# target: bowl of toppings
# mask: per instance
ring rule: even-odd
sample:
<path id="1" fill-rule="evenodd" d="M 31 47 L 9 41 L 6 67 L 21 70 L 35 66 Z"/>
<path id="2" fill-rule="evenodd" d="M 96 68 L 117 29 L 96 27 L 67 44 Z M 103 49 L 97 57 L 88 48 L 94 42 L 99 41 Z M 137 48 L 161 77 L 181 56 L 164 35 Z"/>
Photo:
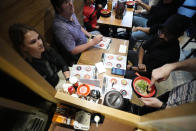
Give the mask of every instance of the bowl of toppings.
<path id="1" fill-rule="evenodd" d="M 101 16 L 103 17 L 107 17 L 111 16 L 111 11 L 107 9 L 102 9 L 101 12 Z"/>
<path id="2" fill-rule="evenodd" d="M 90 87 L 86 84 L 81 84 L 77 89 L 77 93 L 78 95 L 87 96 L 90 92 Z"/>
<path id="3" fill-rule="evenodd" d="M 135 3 L 135 1 L 128 1 L 127 3 L 126 1 L 127 8 L 133 8 L 133 7 Z"/>
<path id="4" fill-rule="evenodd" d="M 151 97 L 155 95 L 156 91 L 156 89 L 154 85 L 151 87 L 149 87 L 150 83 L 150 79 L 147 78 L 142 76 L 138 76 L 140 77 L 136 77 L 133 82 L 133 87 L 135 92 L 139 95 L 143 97 Z"/>

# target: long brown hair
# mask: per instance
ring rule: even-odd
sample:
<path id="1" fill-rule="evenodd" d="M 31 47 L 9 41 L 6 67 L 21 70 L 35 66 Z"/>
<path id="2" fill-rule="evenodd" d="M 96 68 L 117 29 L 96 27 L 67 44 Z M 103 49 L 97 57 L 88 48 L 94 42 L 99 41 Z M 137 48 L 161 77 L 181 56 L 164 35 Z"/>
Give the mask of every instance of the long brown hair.
<path id="1" fill-rule="evenodd" d="M 24 58 L 31 58 L 31 56 L 26 52 L 22 50 L 22 46 L 24 45 L 25 34 L 30 31 L 34 31 L 39 34 L 43 42 L 43 44 L 46 50 L 47 49 L 49 48 L 49 44 L 45 42 L 45 41 L 38 31 L 32 27 L 24 24 L 14 24 L 10 26 L 9 29 L 9 35 L 12 42 L 13 48 Z"/>

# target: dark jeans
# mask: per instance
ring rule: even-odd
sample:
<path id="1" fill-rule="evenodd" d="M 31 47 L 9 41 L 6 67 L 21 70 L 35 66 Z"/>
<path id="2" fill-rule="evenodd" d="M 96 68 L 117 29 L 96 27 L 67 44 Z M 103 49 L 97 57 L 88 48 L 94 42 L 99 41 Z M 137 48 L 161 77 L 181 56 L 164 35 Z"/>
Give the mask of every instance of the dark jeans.
<path id="1" fill-rule="evenodd" d="M 127 60 L 131 61 L 133 65 L 133 66 L 137 66 L 138 64 L 138 52 L 137 51 L 129 50 L 128 51 Z"/>

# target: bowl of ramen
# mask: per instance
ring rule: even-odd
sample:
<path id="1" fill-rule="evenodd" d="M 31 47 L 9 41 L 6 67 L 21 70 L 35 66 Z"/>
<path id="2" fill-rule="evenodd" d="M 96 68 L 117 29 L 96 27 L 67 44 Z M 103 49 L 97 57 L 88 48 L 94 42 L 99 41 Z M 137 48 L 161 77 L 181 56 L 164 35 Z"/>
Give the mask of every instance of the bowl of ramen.
<path id="1" fill-rule="evenodd" d="M 133 7 L 135 3 L 135 1 L 128 1 L 127 3 L 126 1 L 127 8 L 133 8 Z"/>
<path id="2" fill-rule="evenodd" d="M 133 82 L 133 87 L 135 92 L 139 95 L 143 97 L 151 97 L 155 95 L 156 91 L 156 89 L 154 85 L 150 88 L 149 87 L 150 83 L 150 79 L 147 78 L 142 76 L 138 76 L 140 77 L 136 77 Z"/>
<path id="3" fill-rule="evenodd" d="M 101 12 L 101 16 L 103 17 L 107 17 L 111 16 L 111 11 L 107 9 L 102 9 Z"/>

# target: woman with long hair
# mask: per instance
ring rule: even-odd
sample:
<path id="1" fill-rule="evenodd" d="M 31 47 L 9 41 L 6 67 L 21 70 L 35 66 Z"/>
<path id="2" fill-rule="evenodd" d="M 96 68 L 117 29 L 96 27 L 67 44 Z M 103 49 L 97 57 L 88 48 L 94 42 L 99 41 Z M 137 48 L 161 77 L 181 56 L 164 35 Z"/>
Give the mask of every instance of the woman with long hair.
<path id="1" fill-rule="evenodd" d="M 61 84 L 62 86 L 62 82 L 60 82 L 58 74 L 58 73 L 61 69 L 65 77 L 64 81 L 69 78 L 69 70 L 67 65 L 60 55 L 52 48 L 50 47 L 48 43 L 46 43 L 38 31 L 37 31 L 33 28 L 24 24 L 13 24 L 9 29 L 9 35 L 13 45 L 13 48 L 38 72 L 41 73 L 39 74 L 45 78 L 52 86 L 58 88 Z"/>

